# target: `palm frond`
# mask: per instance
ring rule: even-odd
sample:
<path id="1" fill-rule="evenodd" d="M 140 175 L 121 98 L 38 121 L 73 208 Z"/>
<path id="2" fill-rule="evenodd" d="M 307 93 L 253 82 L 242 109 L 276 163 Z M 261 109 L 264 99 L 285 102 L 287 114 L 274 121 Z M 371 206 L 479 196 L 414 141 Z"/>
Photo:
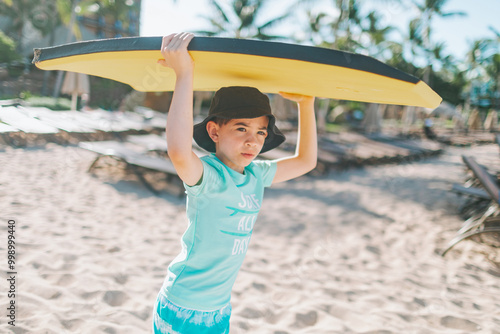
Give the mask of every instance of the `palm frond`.
<path id="1" fill-rule="evenodd" d="M 265 29 L 270 28 L 276 25 L 281 23 L 286 20 L 290 18 L 290 14 L 292 13 L 286 13 L 278 17 L 274 18 L 263 24 L 258 28 L 263 29 Z"/>
<path id="2" fill-rule="evenodd" d="M 499 40 L 500 38 L 500 31 L 498 30 L 496 30 L 496 28 L 490 25 L 489 27 L 488 25 L 489 30 L 493 32 L 497 37 Z"/>
<path id="3" fill-rule="evenodd" d="M 440 16 L 444 17 L 455 16 L 467 16 L 467 13 L 462 11 L 458 11 L 454 12 L 450 12 L 444 13 L 440 13 Z"/>
<path id="4" fill-rule="evenodd" d="M 215 10 L 217 15 L 225 22 L 229 23 L 230 21 L 227 16 L 224 10 L 216 0 L 211 0 L 210 3 L 210 4 Z"/>

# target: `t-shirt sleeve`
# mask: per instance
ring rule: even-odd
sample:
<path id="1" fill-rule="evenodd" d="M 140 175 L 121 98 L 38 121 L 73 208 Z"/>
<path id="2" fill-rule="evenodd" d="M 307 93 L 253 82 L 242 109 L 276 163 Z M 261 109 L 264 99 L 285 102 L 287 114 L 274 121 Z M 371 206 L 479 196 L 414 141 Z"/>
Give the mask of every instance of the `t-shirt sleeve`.
<path id="1" fill-rule="evenodd" d="M 187 194 L 193 196 L 197 196 L 203 193 L 214 191 L 213 187 L 220 186 L 221 178 L 220 174 L 214 166 L 208 163 L 202 158 L 201 161 L 203 166 L 203 170 L 201 182 L 195 185 L 190 186 L 183 182 Z"/>
<path id="2" fill-rule="evenodd" d="M 254 161 L 255 167 L 259 170 L 260 176 L 261 177 L 263 181 L 264 187 L 268 187 L 272 184 L 277 168 L 277 162 L 273 160 L 267 160 L 265 161 Z"/>

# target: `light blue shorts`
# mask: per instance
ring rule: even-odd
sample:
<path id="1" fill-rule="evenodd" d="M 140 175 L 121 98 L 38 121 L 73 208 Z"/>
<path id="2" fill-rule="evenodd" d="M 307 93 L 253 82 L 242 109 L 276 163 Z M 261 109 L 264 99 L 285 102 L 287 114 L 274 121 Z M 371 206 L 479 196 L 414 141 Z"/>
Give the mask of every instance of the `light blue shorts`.
<path id="1" fill-rule="evenodd" d="M 183 308 L 172 303 L 160 292 L 158 295 L 156 305 L 153 314 L 153 334 L 224 334 L 229 333 L 231 311 L 232 309 L 229 303 L 220 310 L 212 311 L 202 311 Z"/>

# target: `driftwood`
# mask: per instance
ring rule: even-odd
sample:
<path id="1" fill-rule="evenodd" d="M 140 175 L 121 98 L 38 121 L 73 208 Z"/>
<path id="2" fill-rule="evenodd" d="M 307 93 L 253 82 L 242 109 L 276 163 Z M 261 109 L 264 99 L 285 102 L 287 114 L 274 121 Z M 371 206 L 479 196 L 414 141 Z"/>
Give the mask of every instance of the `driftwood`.
<path id="1" fill-rule="evenodd" d="M 463 161 L 471 172 L 474 178 L 466 180 L 466 187 L 453 186 L 453 190 L 467 195 L 476 199 L 476 210 L 469 210 L 469 217 L 464 223 L 462 227 L 454 238 L 449 243 L 446 249 L 441 253 L 444 257 L 448 251 L 462 241 L 473 236 L 489 233 L 494 233 L 497 237 L 500 232 L 500 217 L 497 216 L 500 214 L 500 189 L 496 177 L 489 173 L 485 167 L 480 165 L 471 157 L 463 156 Z M 470 185 L 476 185 L 481 188 L 470 187 Z"/>

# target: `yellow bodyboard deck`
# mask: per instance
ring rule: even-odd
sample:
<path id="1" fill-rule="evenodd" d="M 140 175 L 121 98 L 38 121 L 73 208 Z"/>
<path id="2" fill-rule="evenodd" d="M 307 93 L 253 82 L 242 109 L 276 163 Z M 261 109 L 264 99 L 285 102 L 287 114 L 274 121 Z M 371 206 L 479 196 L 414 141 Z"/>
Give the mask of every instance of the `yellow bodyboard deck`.
<path id="1" fill-rule="evenodd" d="M 195 37 L 190 43 L 188 49 L 195 63 L 194 90 L 203 91 L 215 91 L 224 86 L 253 86 L 265 93 L 277 93 L 281 91 L 328 98 L 387 104 L 410 105 L 431 108 L 437 107 L 442 99 L 424 82 L 368 56 L 323 48 L 276 42 L 212 37 Z M 107 78 L 128 84 L 138 91 L 173 91 L 175 83 L 175 72 L 156 63 L 162 56 L 160 50 L 162 37 L 132 37 L 78 42 L 52 47 L 35 49 L 35 56 L 33 61 L 38 68 L 45 70 L 61 70 L 82 73 Z"/>

